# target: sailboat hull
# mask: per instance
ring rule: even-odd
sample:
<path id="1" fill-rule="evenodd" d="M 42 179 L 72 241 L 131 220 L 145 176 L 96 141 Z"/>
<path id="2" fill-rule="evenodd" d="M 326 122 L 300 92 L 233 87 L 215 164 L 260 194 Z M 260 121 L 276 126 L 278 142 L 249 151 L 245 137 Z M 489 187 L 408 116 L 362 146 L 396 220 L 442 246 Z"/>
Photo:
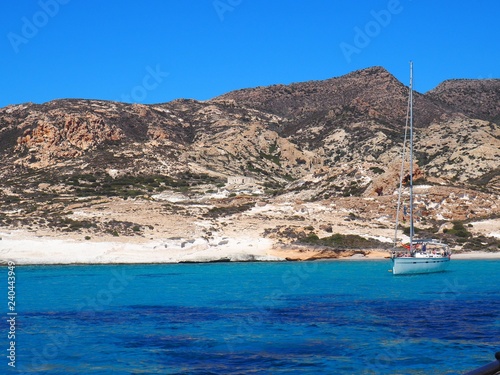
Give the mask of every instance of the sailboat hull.
<path id="1" fill-rule="evenodd" d="M 404 257 L 397 257 L 393 258 L 392 257 L 393 267 L 392 273 L 395 275 L 416 274 L 433 273 L 438 272 L 442 272 L 446 270 L 448 266 L 450 261 L 450 257 L 433 257 L 426 258 Z"/>

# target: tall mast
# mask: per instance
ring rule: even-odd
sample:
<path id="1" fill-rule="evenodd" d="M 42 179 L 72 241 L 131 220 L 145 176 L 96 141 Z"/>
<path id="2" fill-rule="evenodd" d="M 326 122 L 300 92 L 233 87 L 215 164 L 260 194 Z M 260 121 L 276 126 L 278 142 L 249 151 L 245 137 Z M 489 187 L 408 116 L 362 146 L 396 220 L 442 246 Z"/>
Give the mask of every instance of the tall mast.
<path id="1" fill-rule="evenodd" d="M 409 169 L 410 177 L 410 252 L 413 252 L 414 222 L 413 213 L 413 205 L 414 201 L 413 190 L 413 64 L 410 60 L 410 165 Z"/>
<path id="2" fill-rule="evenodd" d="M 407 143 L 409 130 L 410 108 L 410 94 L 408 94 L 407 108 L 403 142 L 402 152 L 401 159 L 400 176 L 398 192 L 398 198 L 396 214 L 396 221 L 394 239 L 394 247 L 396 247 L 398 242 L 398 238 L 399 218 L 401 210 L 401 206 L 403 183 L 404 173 L 405 169 L 406 155 Z"/>

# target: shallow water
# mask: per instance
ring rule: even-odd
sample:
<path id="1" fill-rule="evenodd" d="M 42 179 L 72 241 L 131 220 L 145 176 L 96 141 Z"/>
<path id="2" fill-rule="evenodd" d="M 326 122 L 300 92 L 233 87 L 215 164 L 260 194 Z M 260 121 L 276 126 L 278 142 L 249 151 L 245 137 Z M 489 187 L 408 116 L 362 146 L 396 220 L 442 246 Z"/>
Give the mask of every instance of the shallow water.
<path id="1" fill-rule="evenodd" d="M 391 266 L 389 261 L 347 261 L 280 263 L 240 263 L 98 266 L 67 266 L 17 267 L 16 369 L 26 373 L 68 374 L 74 373 L 95 374 L 276 374 L 457 374 L 493 361 L 493 354 L 500 349 L 500 299 L 497 294 L 500 283 L 500 260 L 453 260 L 447 272 L 427 275 L 395 276 L 388 272 Z M 3 318 L 1 330 L 7 333 L 8 323 Z M 6 350 L 9 346 L 6 333 L 2 340 Z M 6 357 L 0 366 L 9 371 Z M 5 314 L 7 303 L 5 291 Z"/>

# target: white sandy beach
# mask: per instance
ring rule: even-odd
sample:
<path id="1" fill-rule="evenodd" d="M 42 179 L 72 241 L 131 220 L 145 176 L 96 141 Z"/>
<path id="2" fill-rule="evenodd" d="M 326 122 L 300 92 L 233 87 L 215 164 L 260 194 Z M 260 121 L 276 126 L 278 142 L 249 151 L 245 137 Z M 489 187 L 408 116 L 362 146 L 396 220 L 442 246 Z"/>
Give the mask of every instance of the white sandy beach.
<path id="1" fill-rule="evenodd" d="M 279 261 L 284 259 L 271 255 L 270 250 L 272 246 L 271 240 L 262 238 L 222 238 L 210 241 L 201 238 L 193 239 L 136 240 L 96 241 L 40 237 L 21 231 L 14 231 L 9 233 L 1 233 L 2 239 L 0 243 L 0 257 L 3 261 L 10 260 L 20 265 L 31 264 L 122 264 L 200 262 L 227 261 Z"/>
<path id="2" fill-rule="evenodd" d="M 138 264 L 194 262 L 243 261 L 276 261 L 336 258 L 336 256 L 328 256 L 315 249 L 276 247 L 271 239 L 258 237 L 222 237 L 208 241 L 202 238 L 190 239 L 181 238 L 148 240 L 144 239 L 118 239 L 112 240 L 90 241 L 72 238 L 38 236 L 31 233 L 19 230 L 0 234 L 2 238 L 0 242 L 0 258 L 1 262 L 12 261 L 19 265 L 52 264 Z M 454 254 L 451 259 L 500 259 L 500 253 L 478 252 Z M 375 250 L 361 254 L 354 254 L 348 251 L 343 259 L 349 258 L 362 259 L 383 259 L 388 257 L 388 252 Z"/>

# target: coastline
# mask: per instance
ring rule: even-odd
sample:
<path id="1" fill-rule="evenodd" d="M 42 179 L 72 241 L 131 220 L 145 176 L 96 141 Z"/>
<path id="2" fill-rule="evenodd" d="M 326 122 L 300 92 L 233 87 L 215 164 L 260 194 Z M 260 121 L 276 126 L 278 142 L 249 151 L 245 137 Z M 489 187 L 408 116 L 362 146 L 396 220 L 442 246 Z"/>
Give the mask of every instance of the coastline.
<path id="1" fill-rule="evenodd" d="M 338 250 L 301 245 L 278 245 L 268 238 L 243 236 L 214 238 L 209 240 L 202 238 L 189 239 L 177 238 L 151 239 L 110 238 L 88 241 L 65 236 L 39 236 L 19 230 L 1 234 L 0 247 L 0 263 L 12 261 L 18 265 L 60 265 L 151 264 L 200 263 L 227 262 L 297 261 L 334 260 L 381 260 L 389 258 L 389 253 L 383 249 L 361 250 Z M 452 255 L 452 260 L 485 259 L 500 259 L 500 252 L 464 252 Z"/>
<path id="2" fill-rule="evenodd" d="M 12 261 L 19 265 L 92 264 L 151 264 L 195 262 L 203 263 L 222 261 L 277 261 L 284 260 L 267 253 L 272 244 L 271 240 L 263 238 L 253 239 L 245 237 L 233 238 L 217 238 L 210 241 L 202 238 L 190 239 L 177 238 L 155 239 L 106 238 L 105 240 L 80 240 L 69 237 L 59 237 L 37 236 L 21 231 L 15 231 L 8 234 L 2 232 L 2 239 L 0 243 L 0 258 L 1 262 Z"/>
<path id="3" fill-rule="evenodd" d="M 473 252 L 466 252 L 454 254 L 452 254 L 451 259 L 454 260 L 467 260 L 476 259 L 480 260 L 495 259 L 500 259 L 500 252 L 489 252 L 475 251 Z"/>

